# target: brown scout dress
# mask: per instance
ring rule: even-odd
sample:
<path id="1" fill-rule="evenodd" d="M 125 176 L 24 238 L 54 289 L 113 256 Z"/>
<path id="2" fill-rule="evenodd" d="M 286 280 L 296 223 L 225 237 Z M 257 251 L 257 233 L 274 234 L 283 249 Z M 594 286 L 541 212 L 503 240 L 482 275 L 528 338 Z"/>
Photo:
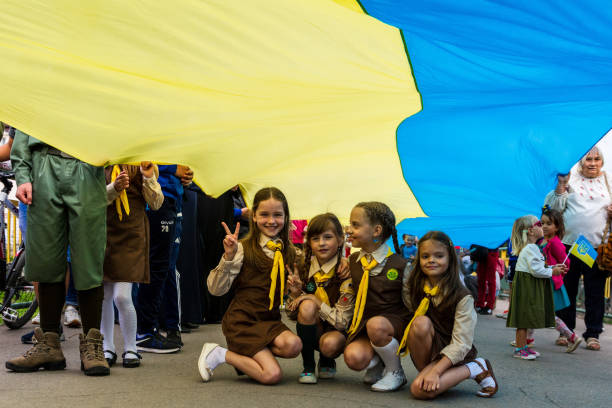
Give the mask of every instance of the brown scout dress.
<path id="1" fill-rule="evenodd" d="M 139 166 L 129 165 L 120 165 L 121 169 L 127 171 L 129 179 L 129 186 L 126 190 L 130 211 L 130 215 L 126 215 L 123 206 L 121 206 L 123 218 L 120 222 L 114 202 L 107 206 L 107 239 L 104 263 L 104 281 L 111 282 L 128 282 L 149 283 L 150 279 L 149 270 L 149 224 L 145 209 L 146 203 L 142 194 L 143 178 Z M 112 165 L 105 169 L 107 184 L 111 182 Z"/>
<path id="2" fill-rule="evenodd" d="M 271 282 L 270 275 L 273 265 L 273 260 L 266 257 L 267 261 L 265 265 L 256 266 L 249 263 L 243 263 L 239 274 L 233 283 L 235 294 L 222 320 L 222 330 L 226 340 L 228 349 L 238 354 L 251 357 L 271 344 L 278 335 L 289 329 L 281 322 L 279 290 L 279 283 L 278 281 L 272 310 L 269 310 L 269 293 Z M 245 253 L 245 259 L 250 258 Z M 244 247 L 245 252 L 250 249 Z"/>
<path id="3" fill-rule="evenodd" d="M 393 254 L 388 257 L 381 273 L 375 276 L 369 276 L 368 288 L 365 307 L 361 321 L 357 329 L 347 340 L 347 344 L 362 336 L 367 335 L 365 328 L 367 321 L 374 316 L 382 316 L 388 319 L 394 329 L 393 337 L 399 340 L 403 337 L 404 330 L 412 317 L 412 315 L 403 303 L 401 294 L 404 271 L 407 261 L 397 254 Z M 360 254 L 356 253 L 349 256 L 349 266 L 355 293 L 358 293 L 359 287 L 364 272 L 361 263 L 356 260 Z"/>
<path id="4" fill-rule="evenodd" d="M 455 321 L 454 318 L 456 309 L 458 302 L 444 309 L 439 309 L 431 301 L 426 316 L 430 318 L 434 327 L 434 337 L 432 343 L 431 362 L 436 361 L 442 358 L 441 351 L 452 341 L 452 333 Z M 477 357 L 477 351 L 473 344 L 471 349 L 462 361 L 453 365 L 458 366 L 463 365 Z M 459 301 L 470 294 L 467 289 L 463 288 L 462 291 L 465 292 L 459 299 Z"/>

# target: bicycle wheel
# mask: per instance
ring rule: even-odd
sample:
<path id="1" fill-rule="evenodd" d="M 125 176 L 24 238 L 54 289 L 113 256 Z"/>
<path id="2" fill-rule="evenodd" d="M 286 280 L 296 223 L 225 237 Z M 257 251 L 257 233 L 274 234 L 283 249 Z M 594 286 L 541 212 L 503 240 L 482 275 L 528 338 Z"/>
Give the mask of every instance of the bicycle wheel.
<path id="1" fill-rule="evenodd" d="M 38 307 L 33 284 L 27 281 L 23 275 L 25 260 L 25 253 L 22 252 L 19 257 L 15 259 L 14 267 L 10 268 L 9 276 L 7 278 L 7 283 L 2 304 L 2 318 L 6 326 L 11 329 L 16 329 L 21 327 L 31 319 Z"/>

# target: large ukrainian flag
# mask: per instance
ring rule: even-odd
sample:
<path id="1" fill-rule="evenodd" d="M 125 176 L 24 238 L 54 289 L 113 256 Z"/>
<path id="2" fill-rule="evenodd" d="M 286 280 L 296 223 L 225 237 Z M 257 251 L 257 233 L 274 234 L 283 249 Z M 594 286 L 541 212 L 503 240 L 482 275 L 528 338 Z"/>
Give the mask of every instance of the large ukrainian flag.
<path id="1" fill-rule="evenodd" d="M 198 183 L 210 194 L 219 194 L 240 182 L 249 196 L 263 185 L 276 185 L 288 194 L 293 216 L 304 219 L 322 211 L 333 211 L 346 220 L 352 205 L 361 200 L 381 200 L 392 206 L 398 218 L 429 216 L 399 225 L 409 230 L 437 228 L 449 231 L 456 241 L 469 240 L 485 244 L 504 239 L 515 217 L 537 211 L 557 172 L 566 170 L 612 126 L 612 29 L 612 9 L 602 0 L 545 4 L 538 2 L 445 1 L 335 0 L 177 0 L 173 2 L 106 0 L 3 0 L 0 36 L 0 119 L 69 153 L 95 164 L 149 160 L 186 163 L 195 169 Z"/>

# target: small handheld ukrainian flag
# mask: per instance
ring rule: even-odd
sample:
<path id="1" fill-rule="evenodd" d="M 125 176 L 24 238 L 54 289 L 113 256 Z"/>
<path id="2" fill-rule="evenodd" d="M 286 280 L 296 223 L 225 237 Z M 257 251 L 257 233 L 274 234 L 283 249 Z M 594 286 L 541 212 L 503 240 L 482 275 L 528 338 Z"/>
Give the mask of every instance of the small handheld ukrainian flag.
<path id="1" fill-rule="evenodd" d="M 590 267 L 592 267 L 594 262 L 597 257 L 597 252 L 588 240 L 584 236 L 580 235 L 570 249 L 570 253 L 582 261 Z"/>

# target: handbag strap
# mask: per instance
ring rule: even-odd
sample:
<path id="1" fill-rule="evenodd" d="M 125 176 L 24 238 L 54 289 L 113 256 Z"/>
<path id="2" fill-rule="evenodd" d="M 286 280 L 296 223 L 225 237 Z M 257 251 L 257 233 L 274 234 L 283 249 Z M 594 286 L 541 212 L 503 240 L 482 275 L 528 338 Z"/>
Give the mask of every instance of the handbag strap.
<path id="1" fill-rule="evenodd" d="M 610 228 L 611 223 L 610 222 L 610 217 L 607 217 L 607 219 L 602 236 L 602 240 L 601 244 L 605 244 L 606 242 L 606 238 L 609 234 L 608 241 L 612 238 L 612 231 Z M 610 191 L 610 187 L 608 183 L 607 177 L 607 173 L 605 171 L 601 171 L 603 172 L 605 184 L 609 194 L 609 198 L 612 199 L 612 192 Z"/>

